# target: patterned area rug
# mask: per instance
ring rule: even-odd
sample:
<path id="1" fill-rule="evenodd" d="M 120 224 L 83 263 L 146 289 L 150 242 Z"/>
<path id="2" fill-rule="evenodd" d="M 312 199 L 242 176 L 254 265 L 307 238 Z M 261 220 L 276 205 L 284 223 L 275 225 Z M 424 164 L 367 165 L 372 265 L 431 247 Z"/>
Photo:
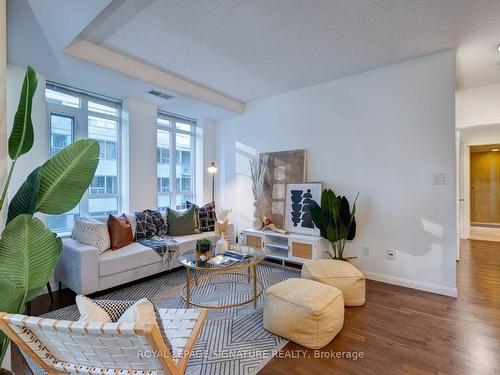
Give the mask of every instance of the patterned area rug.
<path id="1" fill-rule="evenodd" d="M 195 354 L 189 361 L 186 374 L 193 375 L 225 374 L 242 375 L 256 374 L 288 341 L 272 334 L 264 329 L 262 313 L 264 295 L 260 295 L 256 310 L 251 303 L 239 307 L 213 310 L 209 310 L 209 316 L 195 347 Z M 184 300 L 180 297 L 185 281 L 185 269 L 180 269 L 173 272 L 105 295 L 99 298 L 105 299 L 136 300 L 146 297 L 151 298 L 159 308 L 187 308 Z M 248 299 L 251 295 L 251 284 L 247 284 L 246 277 L 228 275 L 211 281 L 201 280 L 192 293 L 192 300 L 212 304 L 229 304 Z M 265 289 L 274 284 L 291 277 L 299 277 L 300 271 L 296 269 L 265 262 L 258 266 L 258 275 Z M 75 304 L 46 314 L 43 317 L 66 320 L 78 320 L 79 314 Z M 43 370 L 27 358 L 35 375 L 44 374 Z"/>

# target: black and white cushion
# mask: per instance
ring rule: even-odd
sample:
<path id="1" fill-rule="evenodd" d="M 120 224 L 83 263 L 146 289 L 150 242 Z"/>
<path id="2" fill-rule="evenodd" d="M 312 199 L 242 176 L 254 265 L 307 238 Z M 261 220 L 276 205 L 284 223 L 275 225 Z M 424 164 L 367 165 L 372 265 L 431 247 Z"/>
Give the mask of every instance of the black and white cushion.
<path id="1" fill-rule="evenodd" d="M 196 207 L 195 208 L 196 214 L 198 221 L 198 227 L 201 232 L 209 232 L 215 230 L 215 224 L 217 219 L 216 214 L 215 202 L 211 202 L 204 205 L 200 207 L 189 201 L 185 201 L 188 209 L 192 206 Z"/>
<path id="2" fill-rule="evenodd" d="M 162 236 L 168 234 L 168 227 L 160 212 L 155 210 L 150 210 L 148 209 L 141 212 L 135 212 L 136 221 L 136 225 L 135 240 L 145 239 L 150 238 L 156 235 Z"/>
<path id="3" fill-rule="evenodd" d="M 153 310 L 154 318 L 164 342 L 171 354 L 173 353 L 173 348 L 170 341 L 166 335 L 166 331 L 160 314 L 154 303 L 150 299 L 144 298 L 137 301 L 121 300 L 94 300 L 79 294 L 76 298 L 77 305 L 80 313 L 80 321 L 88 322 L 115 323 L 133 322 L 134 323 L 146 323 L 143 319 L 148 319 L 151 314 L 147 312 Z"/>
<path id="4" fill-rule="evenodd" d="M 87 322 L 91 321 L 106 322 L 111 322 L 116 323 L 123 313 L 133 305 L 134 305 L 135 301 L 119 300 L 94 300 L 82 295 L 78 295 L 76 298 L 76 302 L 80 313 L 80 320 Z"/>

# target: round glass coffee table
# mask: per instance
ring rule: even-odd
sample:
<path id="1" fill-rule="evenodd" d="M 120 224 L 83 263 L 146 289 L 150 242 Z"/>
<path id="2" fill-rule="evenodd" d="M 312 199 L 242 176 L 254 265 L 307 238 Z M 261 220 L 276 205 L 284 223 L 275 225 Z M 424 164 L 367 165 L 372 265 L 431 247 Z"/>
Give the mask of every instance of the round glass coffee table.
<path id="1" fill-rule="evenodd" d="M 257 275 L 257 266 L 265 259 L 265 253 L 260 249 L 248 246 L 241 246 L 239 245 L 229 250 L 230 251 L 246 257 L 240 261 L 229 266 L 223 267 L 212 264 L 207 261 L 201 262 L 195 259 L 195 250 L 189 250 L 182 253 L 177 257 L 178 261 L 186 268 L 186 282 L 183 288 L 181 295 L 186 302 L 188 307 L 193 306 L 205 308 L 218 309 L 240 306 L 252 302 L 255 309 L 258 297 L 263 293 L 263 286 Z M 225 283 L 238 284 L 237 288 L 229 288 L 230 293 L 242 295 L 245 287 L 249 289 L 250 298 L 245 298 L 232 303 L 213 304 L 196 301 L 192 298 L 193 293 L 199 292 L 208 291 L 207 283 Z"/>

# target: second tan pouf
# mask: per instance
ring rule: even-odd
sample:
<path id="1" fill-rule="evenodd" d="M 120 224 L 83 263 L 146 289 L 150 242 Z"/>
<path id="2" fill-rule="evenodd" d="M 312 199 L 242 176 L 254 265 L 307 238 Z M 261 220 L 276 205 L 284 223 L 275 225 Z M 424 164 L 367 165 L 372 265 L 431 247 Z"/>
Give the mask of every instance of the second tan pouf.
<path id="1" fill-rule="evenodd" d="M 347 261 L 328 259 L 318 259 L 307 262 L 303 265 L 301 275 L 302 278 L 313 280 L 338 288 L 343 292 L 345 305 L 348 306 L 359 306 L 365 304 L 365 277 L 363 273 Z"/>
<path id="2" fill-rule="evenodd" d="M 342 293 L 339 289 L 310 280 L 295 278 L 291 278 L 269 287 L 266 291 L 266 296 L 264 304 L 264 328 L 277 335 L 281 336 L 310 349 L 319 349 L 328 344 L 341 331 L 344 320 L 344 303 Z"/>

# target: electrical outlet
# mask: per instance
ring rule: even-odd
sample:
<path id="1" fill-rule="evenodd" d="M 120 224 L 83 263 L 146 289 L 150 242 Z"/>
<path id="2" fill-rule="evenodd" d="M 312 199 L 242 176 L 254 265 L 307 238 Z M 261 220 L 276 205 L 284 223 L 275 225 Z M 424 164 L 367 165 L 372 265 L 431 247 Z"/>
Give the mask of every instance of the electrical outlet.
<path id="1" fill-rule="evenodd" d="M 395 260 L 396 258 L 396 250 L 391 249 L 387 249 L 386 252 L 386 258 L 390 260 Z"/>
<path id="2" fill-rule="evenodd" d="M 369 256 L 369 253 L 370 251 L 368 246 L 363 246 L 362 249 L 362 254 L 365 256 Z"/>

